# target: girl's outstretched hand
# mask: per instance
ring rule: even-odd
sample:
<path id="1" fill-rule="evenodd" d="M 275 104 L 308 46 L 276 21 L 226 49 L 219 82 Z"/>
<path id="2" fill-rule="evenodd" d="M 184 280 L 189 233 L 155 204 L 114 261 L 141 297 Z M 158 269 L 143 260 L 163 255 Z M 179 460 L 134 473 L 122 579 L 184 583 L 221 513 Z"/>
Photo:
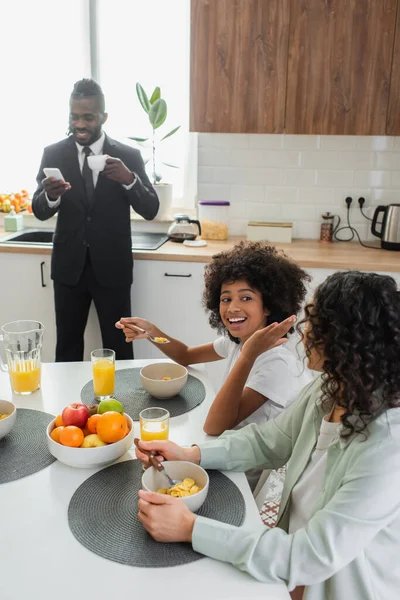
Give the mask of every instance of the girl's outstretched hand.
<path id="1" fill-rule="evenodd" d="M 257 331 L 243 344 L 242 351 L 242 355 L 252 360 L 254 360 L 264 352 L 284 344 L 288 339 L 284 337 L 296 322 L 296 316 L 292 316 L 279 323 L 273 323 L 262 329 Z"/>

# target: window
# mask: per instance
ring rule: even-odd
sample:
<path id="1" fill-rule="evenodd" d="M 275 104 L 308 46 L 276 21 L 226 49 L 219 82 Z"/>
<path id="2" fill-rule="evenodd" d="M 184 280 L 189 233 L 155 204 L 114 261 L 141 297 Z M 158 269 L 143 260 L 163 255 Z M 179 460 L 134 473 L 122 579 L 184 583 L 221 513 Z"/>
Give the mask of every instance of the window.
<path id="1" fill-rule="evenodd" d="M 139 104 L 135 91 L 136 81 L 140 82 L 150 96 L 155 86 L 159 86 L 168 106 L 167 120 L 158 131 L 161 137 L 178 125 L 182 126 L 177 133 L 163 142 L 160 148 L 161 160 L 178 166 L 178 169 L 159 166 L 164 181 L 174 185 L 174 204 L 181 206 L 194 206 L 197 158 L 195 134 L 189 134 L 189 114 L 190 0 L 97 0 L 97 63 L 98 79 L 104 91 L 109 118 L 105 128 L 109 135 L 127 143 L 133 143 L 126 139 L 130 136 L 149 137 L 151 130 L 147 115 Z M 145 161 L 149 158 L 151 153 L 149 148 L 138 146 Z M 151 172 L 150 162 L 146 171 Z"/>
<path id="2" fill-rule="evenodd" d="M 0 172 L 0 193 L 14 192 L 26 187 L 32 194 L 36 187 L 36 177 L 44 147 L 65 137 L 67 131 L 69 110 L 68 103 L 74 82 L 81 78 L 90 76 L 89 44 L 87 3 L 80 0 L 69 0 L 55 4 L 53 0 L 36 0 L 32 2 L 16 0 L 0 4 L 1 39 L 2 55 L 0 66 L 1 96 L 0 126 L 1 136 L 0 153 L 2 168 Z"/>

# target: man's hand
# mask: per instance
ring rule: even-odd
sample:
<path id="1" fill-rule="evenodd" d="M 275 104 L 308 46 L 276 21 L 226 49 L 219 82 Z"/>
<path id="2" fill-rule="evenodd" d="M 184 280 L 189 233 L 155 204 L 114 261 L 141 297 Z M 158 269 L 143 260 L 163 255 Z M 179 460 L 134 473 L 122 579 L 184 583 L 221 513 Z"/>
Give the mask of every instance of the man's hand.
<path id="1" fill-rule="evenodd" d="M 119 158 L 107 158 L 105 167 L 102 173 L 104 176 L 123 185 L 130 185 L 134 182 L 135 178 L 133 174 Z"/>
<path id="2" fill-rule="evenodd" d="M 139 490 L 139 498 L 138 507 L 139 509 L 138 518 L 151 536 L 158 542 L 192 542 L 192 534 L 196 517 L 180 499 L 169 496 L 156 493 Z"/>
<path id="3" fill-rule="evenodd" d="M 72 187 L 71 186 L 70 183 L 63 180 L 57 180 L 53 177 L 49 177 L 51 178 L 46 178 L 42 180 L 43 188 L 49 199 L 56 200 Z"/>

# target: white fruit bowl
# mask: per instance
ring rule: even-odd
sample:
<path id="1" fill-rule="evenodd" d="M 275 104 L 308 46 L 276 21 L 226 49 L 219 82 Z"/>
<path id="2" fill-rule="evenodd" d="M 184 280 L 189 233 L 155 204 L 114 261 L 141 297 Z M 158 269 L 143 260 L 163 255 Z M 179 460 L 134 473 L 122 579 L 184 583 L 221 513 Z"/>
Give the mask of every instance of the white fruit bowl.
<path id="1" fill-rule="evenodd" d="M 191 496 L 185 496 L 178 499 L 188 506 L 192 512 L 196 512 L 202 506 L 206 499 L 209 487 L 209 477 L 206 471 L 200 466 L 190 462 L 184 461 L 166 461 L 165 467 L 170 477 L 175 480 L 182 481 L 186 478 L 190 478 L 194 480 L 197 485 L 204 489 Z M 153 467 L 149 467 L 143 474 L 142 479 L 142 486 L 146 491 L 157 492 L 157 489 L 169 487 L 168 479 Z"/>
<path id="2" fill-rule="evenodd" d="M 65 446 L 54 441 L 49 435 L 55 427 L 55 418 L 48 426 L 46 432 L 47 445 L 50 452 L 57 460 L 69 466 L 79 468 L 91 468 L 102 467 L 110 464 L 118 459 L 122 456 L 132 447 L 134 436 L 134 425 L 132 420 L 126 413 L 125 415 L 128 421 L 128 426 L 130 430 L 127 436 L 118 442 L 94 448 L 76 448 Z"/>
<path id="3" fill-rule="evenodd" d="M 15 423 L 16 419 L 16 407 L 12 402 L 4 400 L 0 400 L 0 414 L 9 414 L 6 418 L 0 420 L 0 439 L 6 436 L 12 429 Z"/>
<path id="4" fill-rule="evenodd" d="M 161 399 L 168 399 L 178 394 L 187 382 L 188 372 L 185 367 L 176 363 L 166 363 L 153 363 L 142 368 L 140 372 L 142 387 L 151 394 L 154 398 Z M 171 377 L 171 380 L 162 380 L 163 377 Z"/>

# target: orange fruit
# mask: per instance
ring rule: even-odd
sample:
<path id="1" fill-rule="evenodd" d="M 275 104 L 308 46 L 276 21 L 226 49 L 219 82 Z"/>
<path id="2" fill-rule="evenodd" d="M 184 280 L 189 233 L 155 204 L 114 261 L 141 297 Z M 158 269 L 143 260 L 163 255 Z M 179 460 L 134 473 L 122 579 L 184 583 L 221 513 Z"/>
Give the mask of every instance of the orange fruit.
<path id="1" fill-rule="evenodd" d="M 102 415 L 98 414 L 93 414 L 88 420 L 86 426 L 90 433 L 97 433 L 97 426 L 98 422 Z"/>
<path id="2" fill-rule="evenodd" d="M 64 423 L 62 419 L 62 415 L 60 414 L 56 417 L 55 424 L 56 428 L 62 426 L 64 426 Z"/>
<path id="3" fill-rule="evenodd" d="M 62 418 L 62 414 L 58 414 L 56 418 L 55 425 L 57 427 L 61 426 L 65 426 L 65 425 Z"/>
<path id="4" fill-rule="evenodd" d="M 126 417 L 117 412 L 113 412 L 109 412 L 103 413 L 97 423 L 97 434 L 101 440 L 107 443 L 113 443 L 119 441 L 125 437 L 128 427 Z"/>
<path id="5" fill-rule="evenodd" d="M 50 436 L 55 442 L 60 443 L 60 437 L 61 431 L 65 428 L 62 426 L 57 426 L 50 434 Z"/>
<path id="6" fill-rule="evenodd" d="M 63 429 L 60 433 L 60 444 L 71 447 L 80 447 L 83 442 L 84 438 L 84 434 L 82 430 L 78 427 L 74 426 L 68 426 L 63 428 Z"/>

